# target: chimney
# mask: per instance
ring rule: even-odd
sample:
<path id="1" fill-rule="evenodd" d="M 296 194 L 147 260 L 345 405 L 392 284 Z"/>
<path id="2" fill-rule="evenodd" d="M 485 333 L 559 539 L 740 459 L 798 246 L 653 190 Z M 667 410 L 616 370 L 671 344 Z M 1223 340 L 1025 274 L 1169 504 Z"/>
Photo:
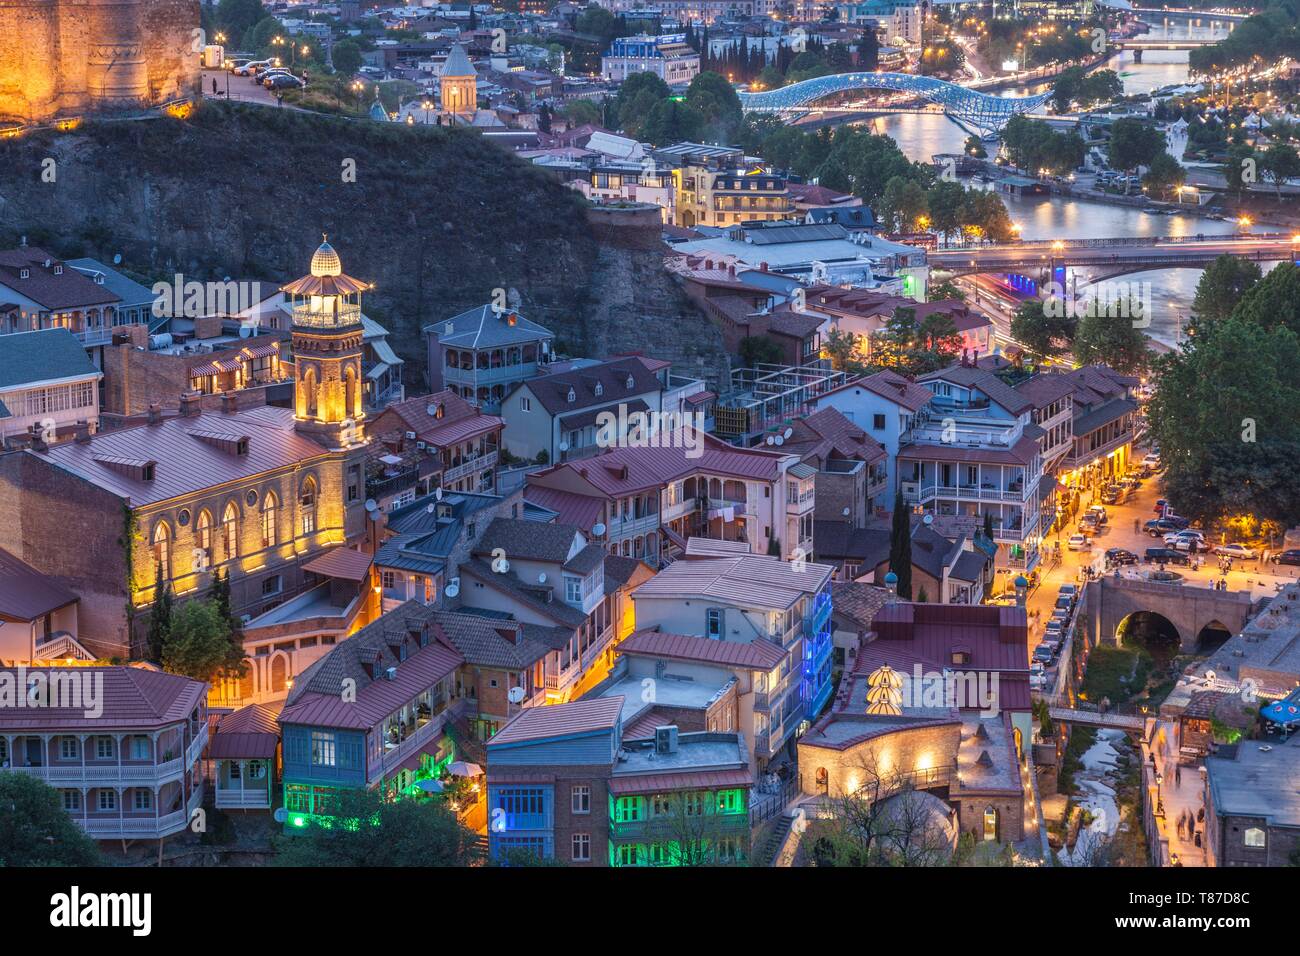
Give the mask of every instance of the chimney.
<path id="1" fill-rule="evenodd" d="M 30 428 L 30 447 L 37 452 L 44 452 L 48 451 L 48 445 L 45 440 L 43 431 L 39 425 L 33 424 Z"/>
<path id="2" fill-rule="evenodd" d="M 155 402 L 150 404 L 148 407 L 147 420 L 149 424 L 157 424 L 161 422 L 162 416 L 162 409 L 160 404 Z"/>
<path id="3" fill-rule="evenodd" d="M 224 414 L 235 414 L 238 410 L 236 396 L 234 392 L 225 390 L 222 394 L 221 409 Z"/>
<path id="4" fill-rule="evenodd" d="M 195 390 L 187 390 L 180 395 L 180 413 L 182 417 L 194 417 L 199 415 L 201 411 L 200 402 L 200 397 L 201 393 Z"/>
<path id="5" fill-rule="evenodd" d="M 89 423 L 85 420 L 80 420 L 76 423 L 75 430 L 75 441 L 80 444 L 89 444 L 91 439 Z"/>

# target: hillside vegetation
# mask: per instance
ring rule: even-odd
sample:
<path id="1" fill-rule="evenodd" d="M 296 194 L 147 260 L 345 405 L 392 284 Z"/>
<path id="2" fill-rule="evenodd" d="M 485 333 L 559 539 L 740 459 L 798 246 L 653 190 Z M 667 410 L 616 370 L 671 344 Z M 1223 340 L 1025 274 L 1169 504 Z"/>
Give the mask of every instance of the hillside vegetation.
<path id="1" fill-rule="evenodd" d="M 115 255 L 145 283 L 183 273 L 187 279 L 289 279 L 303 274 L 323 232 L 338 249 L 346 271 L 377 286 L 365 299 L 365 310 L 392 331 L 394 347 L 408 362 L 408 384 L 421 385 L 425 357 L 420 327 L 489 300 L 495 288 L 517 289 L 522 312 L 553 329 L 564 344 L 579 352 L 595 342 L 612 349 L 640 348 L 664 358 L 715 370 L 721 367 L 717 333 L 665 278 L 655 292 L 655 315 L 625 317 L 618 330 L 590 325 L 608 321 L 600 303 L 607 291 L 595 266 L 603 252 L 587 226 L 582 196 L 470 130 L 392 126 L 281 109 L 207 102 L 187 119 L 86 123 L 71 133 L 40 132 L 0 143 L 0 246 L 12 247 L 21 235 L 61 256 L 90 255 L 110 263 Z M 655 265 L 657 251 L 616 252 Z M 54 183 L 41 175 L 53 158 Z M 663 305 L 677 320 L 664 328 Z M 355 181 L 345 181 L 345 169 L 355 165 Z"/>

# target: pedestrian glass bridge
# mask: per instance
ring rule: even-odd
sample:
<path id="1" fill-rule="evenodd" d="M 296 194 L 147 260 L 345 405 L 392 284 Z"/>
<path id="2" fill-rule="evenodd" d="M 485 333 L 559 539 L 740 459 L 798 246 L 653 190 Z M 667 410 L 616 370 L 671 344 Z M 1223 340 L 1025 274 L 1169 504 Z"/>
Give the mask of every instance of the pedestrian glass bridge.
<path id="1" fill-rule="evenodd" d="M 1031 112 L 1051 97 L 1050 92 L 1028 97 L 995 96 L 932 77 L 886 72 L 851 72 L 813 78 L 771 91 L 738 93 L 745 111 L 784 112 L 797 110 L 832 94 L 859 89 L 883 89 L 913 94 L 942 107 L 947 115 L 984 134 L 997 134 L 1014 115 Z"/>

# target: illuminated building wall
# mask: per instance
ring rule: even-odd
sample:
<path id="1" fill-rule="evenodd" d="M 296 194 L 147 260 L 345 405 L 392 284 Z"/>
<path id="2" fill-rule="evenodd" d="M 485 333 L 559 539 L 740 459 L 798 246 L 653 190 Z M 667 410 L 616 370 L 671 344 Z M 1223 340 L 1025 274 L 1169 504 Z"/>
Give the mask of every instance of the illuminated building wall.
<path id="1" fill-rule="evenodd" d="M 96 111 L 156 106 L 196 92 L 199 78 L 199 3 L 193 0 L 0 0 L 0 125 L 30 124 Z"/>

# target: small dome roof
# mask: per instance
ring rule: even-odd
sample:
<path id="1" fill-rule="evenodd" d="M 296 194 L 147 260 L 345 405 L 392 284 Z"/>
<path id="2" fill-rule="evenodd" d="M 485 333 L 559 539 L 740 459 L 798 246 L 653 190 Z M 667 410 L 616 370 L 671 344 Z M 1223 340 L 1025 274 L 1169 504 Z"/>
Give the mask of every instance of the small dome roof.
<path id="1" fill-rule="evenodd" d="M 1020 588 L 1027 588 L 1029 581 L 1022 575 L 1018 575 L 1013 582 L 1015 587 Z"/>
<path id="2" fill-rule="evenodd" d="M 886 573 L 884 580 L 888 584 L 896 584 L 898 580 L 898 576 L 892 570 Z"/>
<path id="3" fill-rule="evenodd" d="M 310 272 L 313 277 L 319 277 L 338 276 L 342 274 L 341 262 L 335 250 L 327 241 L 323 241 L 312 256 Z"/>

